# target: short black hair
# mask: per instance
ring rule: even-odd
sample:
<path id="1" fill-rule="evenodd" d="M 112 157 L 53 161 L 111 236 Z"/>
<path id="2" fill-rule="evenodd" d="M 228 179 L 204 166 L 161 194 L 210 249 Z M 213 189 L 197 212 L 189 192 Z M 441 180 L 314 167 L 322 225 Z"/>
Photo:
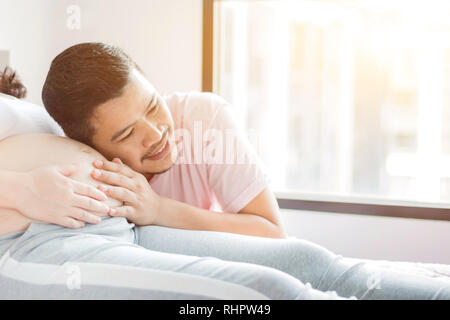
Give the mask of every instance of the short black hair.
<path id="1" fill-rule="evenodd" d="M 53 59 L 42 90 L 42 100 L 47 111 L 61 127 L 67 136 L 93 147 L 92 142 L 92 137 L 95 133 L 95 129 L 90 120 L 97 106 L 109 100 L 120 96 L 128 82 L 133 69 L 141 70 L 133 60 L 120 48 L 116 46 L 98 42 L 89 42 L 72 46 L 62 52 Z"/>

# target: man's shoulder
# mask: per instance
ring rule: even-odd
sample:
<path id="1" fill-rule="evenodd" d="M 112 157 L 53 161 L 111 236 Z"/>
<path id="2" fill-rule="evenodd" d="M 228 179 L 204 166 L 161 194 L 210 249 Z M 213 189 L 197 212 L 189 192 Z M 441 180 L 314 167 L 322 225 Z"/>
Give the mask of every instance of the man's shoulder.
<path id="1" fill-rule="evenodd" d="M 167 104 L 173 115 L 175 122 L 179 122 L 179 126 L 184 127 L 189 127 L 195 122 L 201 121 L 206 128 L 211 125 L 221 108 L 228 104 L 225 99 L 215 93 L 195 91 L 190 91 L 188 92 L 175 92 L 164 97 Z"/>

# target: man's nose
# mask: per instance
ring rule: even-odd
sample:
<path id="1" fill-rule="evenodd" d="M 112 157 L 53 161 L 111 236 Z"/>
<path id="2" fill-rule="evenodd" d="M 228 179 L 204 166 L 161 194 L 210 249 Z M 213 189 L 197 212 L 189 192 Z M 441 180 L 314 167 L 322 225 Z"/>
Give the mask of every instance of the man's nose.
<path id="1" fill-rule="evenodd" d="M 148 149 L 149 148 L 153 145 L 154 145 L 160 142 L 163 136 L 164 132 L 164 127 L 162 126 L 149 121 L 146 121 L 144 125 L 145 132 L 143 142 L 143 146 Z"/>

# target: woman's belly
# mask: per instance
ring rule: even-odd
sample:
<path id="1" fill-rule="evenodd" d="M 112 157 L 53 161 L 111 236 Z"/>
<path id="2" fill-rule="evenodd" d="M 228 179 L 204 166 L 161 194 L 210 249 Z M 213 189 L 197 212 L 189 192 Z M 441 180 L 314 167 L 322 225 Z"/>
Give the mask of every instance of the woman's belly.
<path id="1" fill-rule="evenodd" d="M 89 176 L 93 168 L 92 162 L 96 159 L 104 159 L 106 158 L 93 148 L 69 138 L 46 134 L 24 134 L 12 136 L 0 141 L 0 170 L 8 170 L 20 172 L 28 171 L 42 166 L 51 165 L 61 165 L 79 163 L 81 168 L 70 178 L 81 182 L 86 183 L 95 187 L 102 183 L 94 180 Z M 29 225 L 32 221 L 15 210 L 11 209 L 0 208 L 0 235 L 6 234 L 27 229 Z M 104 202 L 109 206 L 114 207 L 122 205 L 120 201 L 110 198 Z"/>

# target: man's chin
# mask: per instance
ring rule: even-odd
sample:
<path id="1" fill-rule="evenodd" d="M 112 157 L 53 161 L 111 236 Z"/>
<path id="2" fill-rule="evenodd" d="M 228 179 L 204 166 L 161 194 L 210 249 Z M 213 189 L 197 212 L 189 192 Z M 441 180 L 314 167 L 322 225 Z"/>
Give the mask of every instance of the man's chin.
<path id="1" fill-rule="evenodd" d="M 147 171 L 145 167 L 144 170 L 145 171 L 147 172 L 143 175 L 146 176 L 147 180 L 155 175 L 161 174 L 166 172 L 170 170 L 174 165 L 175 164 L 178 157 L 178 153 L 176 152 L 175 154 L 171 153 L 169 158 L 171 159 L 165 162 L 168 162 L 163 164 L 163 168 L 159 168 L 156 172 L 154 168 L 148 170 Z"/>
<path id="2" fill-rule="evenodd" d="M 164 173 L 168 171 L 172 168 L 173 164 L 171 164 L 168 168 L 161 170 L 157 172 L 153 172 L 153 174 L 160 174 Z"/>
<path id="3" fill-rule="evenodd" d="M 162 168 L 158 170 L 154 171 L 154 169 L 152 170 L 144 170 L 147 172 L 143 175 L 146 176 L 148 180 L 148 177 L 152 177 L 152 176 L 164 173 L 168 171 L 173 167 L 174 163 L 171 163 L 171 164 L 164 168 Z"/>

